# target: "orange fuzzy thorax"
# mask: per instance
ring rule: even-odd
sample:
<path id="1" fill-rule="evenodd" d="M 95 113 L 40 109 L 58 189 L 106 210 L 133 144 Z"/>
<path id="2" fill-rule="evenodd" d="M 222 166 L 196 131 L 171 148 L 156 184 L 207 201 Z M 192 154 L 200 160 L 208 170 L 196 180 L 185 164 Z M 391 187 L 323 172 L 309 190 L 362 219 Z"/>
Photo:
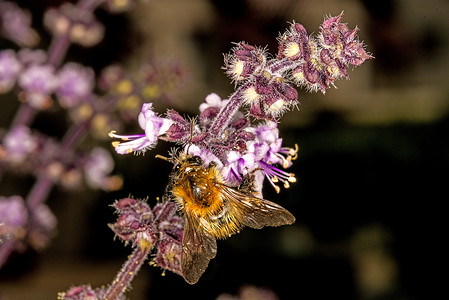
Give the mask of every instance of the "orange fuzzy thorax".
<path id="1" fill-rule="evenodd" d="M 242 227 L 240 214 L 236 213 L 232 207 L 226 207 L 223 201 L 223 196 L 220 188 L 224 183 L 219 171 L 216 167 L 210 167 L 206 168 L 185 164 L 178 170 L 179 180 L 172 186 L 172 193 L 175 198 L 175 200 L 182 209 L 199 219 L 199 225 L 206 231 L 216 238 L 225 238 L 239 231 Z"/>

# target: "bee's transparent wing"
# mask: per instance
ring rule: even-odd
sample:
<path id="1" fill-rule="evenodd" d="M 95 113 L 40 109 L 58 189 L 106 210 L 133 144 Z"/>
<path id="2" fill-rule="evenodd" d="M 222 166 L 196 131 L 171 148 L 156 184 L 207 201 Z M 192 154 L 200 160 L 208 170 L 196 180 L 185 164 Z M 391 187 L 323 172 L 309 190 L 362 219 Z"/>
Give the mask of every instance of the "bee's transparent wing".
<path id="1" fill-rule="evenodd" d="M 201 228 L 199 224 L 199 220 L 191 216 L 189 212 L 185 211 L 184 217 L 185 221 L 184 228 L 184 233 L 182 247 L 181 266 L 184 279 L 191 284 L 195 284 L 199 279 L 206 269 L 211 259 L 215 257 L 217 250 L 217 246 L 215 238 Z"/>
<path id="2" fill-rule="evenodd" d="M 242 224 L 252 228 L 259 229 L 265 226 L 275 226 L 288 225 L 295 222 L 295 218 L 289 211 L 277 204 L 267 200 L 255 197 L 249 194 L 243 193 L 235 188 L 222 185 L 222 192 L 225 206 L 227 206 L 227 210 L 235 214 L 240 214 Z"/>

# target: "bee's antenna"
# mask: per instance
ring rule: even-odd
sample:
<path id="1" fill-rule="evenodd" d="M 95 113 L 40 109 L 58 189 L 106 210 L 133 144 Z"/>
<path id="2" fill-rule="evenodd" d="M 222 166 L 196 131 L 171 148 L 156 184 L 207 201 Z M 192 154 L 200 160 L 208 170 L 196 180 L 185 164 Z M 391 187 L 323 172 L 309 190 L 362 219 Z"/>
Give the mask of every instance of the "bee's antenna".
<path id="1" fill-rule="evenodd" d="M 167 161 L 172 162 L 170 161 L 172 160 L 167 157 L 157 154 L 155 157 L 155 158 L 159 158 L 164 160 Z"/>
<path id="2" fill-rule="evenodd" d="M 190 124 L 190 131 L 189 144 L 186 150 L 187 155 L 189 150 L 189 149 L 192 144 L 193 139 L 194 127 L 196 119 L 196 117 L 192 118 L 191 117 Z"/>

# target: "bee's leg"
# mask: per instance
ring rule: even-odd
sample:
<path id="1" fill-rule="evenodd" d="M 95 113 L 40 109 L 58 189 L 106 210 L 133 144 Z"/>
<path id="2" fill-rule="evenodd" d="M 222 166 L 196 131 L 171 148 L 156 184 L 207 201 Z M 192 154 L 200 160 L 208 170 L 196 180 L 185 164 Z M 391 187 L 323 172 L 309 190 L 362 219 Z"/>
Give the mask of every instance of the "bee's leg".
<path id="1" fill-rule="evenodd" d="M 244 175 L 238 189 L 245 192 L 253 194 L 256 192 L 254 184 L 255 182 L 255 175 L 254 175 L 256 171 L 263 170 L 262 168 L 258 168 L 254 169 L 250 172 L 248 174 Z"/>

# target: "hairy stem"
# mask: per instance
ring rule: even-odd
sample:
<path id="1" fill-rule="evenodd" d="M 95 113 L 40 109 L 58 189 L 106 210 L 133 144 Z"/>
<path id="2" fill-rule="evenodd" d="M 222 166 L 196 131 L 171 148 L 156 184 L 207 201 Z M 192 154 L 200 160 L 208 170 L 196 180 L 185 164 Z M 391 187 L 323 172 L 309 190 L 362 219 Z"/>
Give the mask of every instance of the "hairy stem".
<path id="1" fill-rule="evenodd" d="M 209 130 L 209 135 L 205 142 L 209 142 L 213 139 L 221 135 L 226 127 L 228 126 L 234 115 L 238 110 L 242 104 L 244 100 L 242 96 L 242 91 L 248 86 L 244 85 L 237 89 L 236 92 L 229 97 L 229 101 L 226 106 L 221 109 L 214 121 Z"/>
<path id="2" fill-rule="evenodd" d="M 137 246 L 127 260 L 123 266 L 121 270 L 117 275 L 108 289 L 106 294 L 103 300 L 118 300 L 129 287 L 133 279 L 146 259 L 151 250 L 153 245 L 144 247 Z"/>

